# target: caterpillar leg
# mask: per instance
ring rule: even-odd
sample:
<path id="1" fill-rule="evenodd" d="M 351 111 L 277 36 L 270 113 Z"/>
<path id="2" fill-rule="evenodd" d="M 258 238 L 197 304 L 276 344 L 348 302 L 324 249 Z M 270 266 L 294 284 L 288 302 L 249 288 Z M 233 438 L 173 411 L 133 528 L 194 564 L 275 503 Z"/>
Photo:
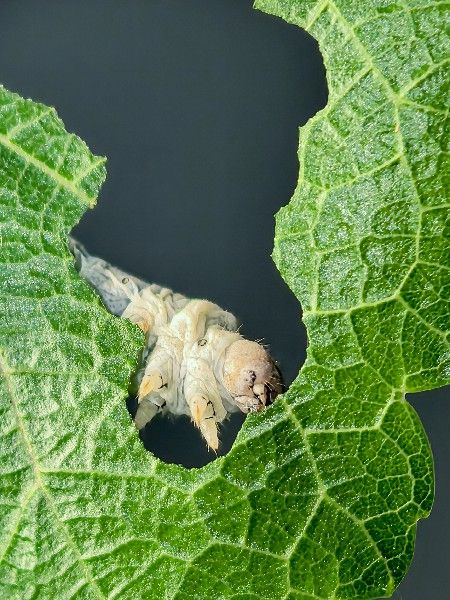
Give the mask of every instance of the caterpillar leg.
<path id="1" fill-rule="evenodd" d="M 149 355 L 143 376 L 139 386 L 138 395 L 138 401 L 139 403 L 148 395 L 154 392 L 165 395 L 173 392 L 175 369 L 175 363 L 179 363 L 181 358 L 176 355 L 183 351 L 180 347 L 180 342 L 175 339 L 168 338 L 163 334 L 159 336 L 153 350 Z M 167 350 L 165 346 L 168 346 Z"/>
<path id="2" fill-rule="evenodd" d="M 162 393 L 165 387 L 166 391 L 163 395 L 172 400 L 177 396 L 177 381 L 181 366 L 185 362 L 186 356 L 190 354 L 189 349 L 201 339 L 205 332 L 209 319 L 226 319 L 227 313 L 211 302 L 200 300 L 194 300 L 189 302 L 168 322 L 164 319 L 167 324 L 162 324 L 154 328 L 157 339 L 155 346 L 149 355 L 143 376 L 139 386 L 138 401 L 140 402 L 148 395 L 154 392 Z M 215 379 L 211 372 L 207 374 L 208 381 L 215 385 Z M 195 359 L 187 370 L 198 370 Z M 131 303 L 128 309 L 134 308 Z M 180 392 L 184 386 L 180 385 Z M 151 304 L 147 299 L 147 305 Z"/>
<path id="3" fill-rule="evenodd" d="M 164 378 L 163 374 L 158 370 L 152 370 L 152 371 L 144 373 L 141 383 L 139 387 L 138 396 L 138 402 L 141 403 L 145 397 L 152 393 L 162 389 L 168 385 L 168 377 Z"/>
<path id="4" fill-rule="evenodd" d="M 217 387 L 214 374 L 208 363 L 202 358 L 197 356 L 190 359 L 187 363 L 187 370 L 184 383 L 184 395 L 190 411 L 193 422 L 200 430 L 210 449 L 217 451 L 219 444 L 217 429 L 217 423 L 222 422 L 227 413 L 224 407 L 219 393 Z"/>
<path id="5" fill-rule="evenodd" d="M 144 401 L 139 404 L 134 420 L 136 426 L 138 430 L 142 429 L 145 425 L 149 423 L 164 407 L 165 403 L 164 399 L 159 396 L 155 394 L 151 396 L 144 399 Z"/>
<path id="6" fill-rule="evenodd" d="M 219 442 L 217 428 L 217 422 L 212 401 L 203 396 L 197 395 L 187 400 L 191 410 L 192 418 L 195 424 L 200 430 L 209 448 L 215 451 L 219 448 Z"/>

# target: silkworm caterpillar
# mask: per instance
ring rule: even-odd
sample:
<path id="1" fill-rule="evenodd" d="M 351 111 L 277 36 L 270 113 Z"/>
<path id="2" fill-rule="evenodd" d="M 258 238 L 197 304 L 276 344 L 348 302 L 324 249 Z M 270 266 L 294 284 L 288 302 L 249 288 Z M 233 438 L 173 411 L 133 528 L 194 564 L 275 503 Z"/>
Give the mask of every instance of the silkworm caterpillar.
<path id="1" fill-rule="evenodd" d="M 199 299 L 191 299 L 156 284 L 149 284 L 112 266 L 102 259 L 89 255 L 82 245 L 71 238 L 70 247 L 78 271 L 98 293 L 109 311 L 138 325 L 145 334 L 145 343 L 138 370 L 133 376 L 130 391 L 138 396 L 138 407 L 135 417 L 136 428 L 141 429 L 158 413 L 170 412 L 175 415 L 188 415 L 199 429 L 210 449 L 217 450 L 219 446 L 217 426 L 232 412 L 241 411 L 245 413 L 263 410 L 283 390 L 280 371 L 266 349 L 259 343 L 245 339 L 240 335 L 236 318 L 213 302 Z"/>

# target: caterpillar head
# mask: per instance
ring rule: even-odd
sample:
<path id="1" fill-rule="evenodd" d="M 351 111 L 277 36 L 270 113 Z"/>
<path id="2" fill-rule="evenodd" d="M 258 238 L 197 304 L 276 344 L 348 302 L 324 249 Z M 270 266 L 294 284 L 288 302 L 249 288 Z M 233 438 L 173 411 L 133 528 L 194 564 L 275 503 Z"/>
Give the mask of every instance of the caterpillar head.
<path id="1" fill-rule="evenodd" d="M 256 342 L 240 339 L 231 344 L 226 351 L 224 365 L 223 383 L 228 392 L 233 396 L 234 401 L 243 413 L 262 411 L 265 406 L 272 403 L 283 387 L 280 371 L 273 360 L 264 347 Z"/>

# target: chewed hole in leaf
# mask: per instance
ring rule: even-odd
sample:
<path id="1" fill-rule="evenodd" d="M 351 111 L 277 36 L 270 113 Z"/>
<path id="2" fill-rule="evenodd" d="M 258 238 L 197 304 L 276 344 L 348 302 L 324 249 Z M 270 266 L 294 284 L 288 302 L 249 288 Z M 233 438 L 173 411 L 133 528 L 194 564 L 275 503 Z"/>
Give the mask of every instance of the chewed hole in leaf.
<path id="1" fill-rule="evenodd" d="M 70 266 L 65 234 L 93 202 L 105 175 L 102 164 L 77 137 L 66 133 L 52 110 L 0 88 L 1 154 L 0 166 L 2 303 L 1 408 L 6 426 L 2 434 L 3 522 L 7 524 L 0 544 L 6 570 L 0 586 L 2 597 L 60 597 L 78 590 L 91 596 L 134 598 L 146 595 L 171 598 L 286 598 L 296 595 L 314 598 L 372 598 L 390 595 L 405 573 L 413 552 L 416 522 L 429 513 L 433 496 L 433 465 L 425 432 L 403 393 L 448 383 L 448 325 L 439 294 L 445 293 L 447 277 L 437 263 L 443 258 L 445 202 L 440 155 L 437 151 L 443 98 L 434 85 L 438 52 L 424 55 L 428 70 L 417 69 L 416 54 L 388 51 L 392 40 L 405 49 L 432 30 L 428 45 L 436 50 L 443 38 L 434 35 L 436 8 L 426 3 L 409 12 L 407 1 L 377 15 L 377 3 L 319 3 L 308 16 L 309 1 L 257 0 L 257 4 L 310 29 L 323 45 L 330 85 L 330 103 L 301 133 L 302 171 L 295 197 L 277 219 L 275 260 L 305 308 L 311 358 L 287 393 L 269 410 L 247 421 L 229 455 L 199 471 L 165 464 L 144 450 L 122 404 L 133 357 L 139 351 L 140 335 L 126 320 L 112 317 Z M 68 72 L 78 107 L 101 120 L 107 113 L 108 97 L 97 110 L 85 110 L 99 86 L 86 83 L 86 66 L 94 64 L 90 50 L 79 81 L 65 59 L 59 72 Z M 65 14 L 41 11 L 46 22 L 56 15 L 62 26 L 51 29 L 65 37 L 57 45 L 84 53 L 79 37 L 84 28 Z M 119 256 L 114 257 L 87 241 L 89 249 L 134 272 L 138 261 L 123 265 L 124 231 L 132 244 L 125 217 L 120 235 L 110 227 L 105 234 Z M 119 3 L 108 3 L 109 40 L 116 46 L 116 33 L 131 16 L 126 4 L 118 19 Z M 177 263 L 197 288 L 204 279 L 199 260 L 192 270 L 177 251 Z M 141 123 L 128 149 L 135 167 L 126 192 L 144 170 L 135 151 Z M 21 2 L 22 18 L 14 23 L 14 39 L 25 49 L 22 25 L 27 18 Z M 397 104 L 395 89 L 405 83 L 412 102 Z M 159 226 L 159 212 L 139 223 L 148 232 Z M 20 52 L 8 51 L 5 58 L 19 72 Z M 41 92 L 29 88 L 30 68 L 21 90 L 41 99 Z M 160 39 L 165 42 L 179 16 L 177 11 Z M 54 548 L 69 567 L 61 578 L 61 561 L 55 561 Z M 141 3 L 169 10 L 175 3 Z M 1 10 L 14 12 L 19 3 L 5 3 Z M 56 90 L 50 100 L 65 112 Z M 29 31 L 40 31 L 33 11 Z M 135 38 L 138 19 L 126 25 Z M 410 235 L 417 239 L 416 255 L 411 252 Z M 427 122 L 429 143 L 424 145 L 423 126 Z M 143 277 L 165 281 L 146 269 Z M 94 35 L 100 56 L 106 46 Z M 44 64 L 33 50 L 33 66 Z M 427 26 L 413 29 L 415 17 Z M 129 71 L 129 54 L 120 49 Z M 114 73 L 113 91 L 122 79 Z M 327 258 L 310 262 L 318 252 Z M 303 235 L 315 243 L 300 244 Z M 170 241 L 187 232 L 180 228 Z M 131 114 L 128 92 L 125 113 Z M 335 132 L 342 142 L 337 153 Z M 62 90 L 63 76 L 54 79 Z"/>
<path id="2" fill-rule="evenodd" d="M 186 23 L 175 30 L 180 44 L 170 48 L 158 41 L 157 25 L 149 7 L 142 17 L 146 23 L 145 36 L 128 40 L 127 51 L 136 69 L 124 74 L 123 87 L 133 91 L 133 108 L 126 118 L 115 119 L 119 133 L 100 147 L 109 158 L 106 197 L 95 210 L 86 215 L 74 233 L 92 253 L 150 282 L 160 283 L 191 298 L 207 298 L 236 315 L 245 338 L 263 341 L 279 364 L 286 385 L 292 381 L 304 359 L 306 340 L 298 302 L 282 280 L 270 256 L 273 244 L 274 214 L 291 196 L 297 177 L 298 128 L 326 103 L 326 85 L 322 59 L 316 43 L 306 32 L 242 6 L 239 10 L 224 6 L 206 9 L 207 28 L 198 26 L 198 14 L 186 7 Z M 145 446 L 161 459 L 190 467 L 203 465 L 215 458 L 187 418 L 158 416 L 141 433 Z M 228 452 L 245 417 L 236 412 L 219 427 L 219 455 Z M 120 112 L 120 99 L 108 97 L 109 113 Z M 96 32 L 97 42 L 112 35 L 107 26 L 101 26 Z M 90 138 L 105 135 L 98 125 L 89 124 Z M 171 29 L 170 13 L 163 13 L 164 25 Z M 190 28 L 196 21 L 195 41 L 191 39 Z M 102 74 L 107 88 L 109 65 Z M 135 402 L 131 397 L 128 405 L 133 415 Z M 150 63 L 145 57 L 150 48 L 153 53 Z M 137 48 L 146 48 L 141 57 Z M 234 46 L 230 53 L 230 36 Z"/>

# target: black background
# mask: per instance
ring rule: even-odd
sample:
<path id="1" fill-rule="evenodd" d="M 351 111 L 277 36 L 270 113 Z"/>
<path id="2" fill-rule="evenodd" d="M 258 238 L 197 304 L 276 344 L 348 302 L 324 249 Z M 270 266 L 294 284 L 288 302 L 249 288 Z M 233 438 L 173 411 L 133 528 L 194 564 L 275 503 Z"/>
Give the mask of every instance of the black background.
<path id="1" fill-rule="evenodd" d="M 297 301 L 279 276 L 271 260 L 274 213 L 290 199 L 297 177 L 298 126 L 326 104 L 327 94 L 323 64 L 316 42 L 306 33 L 275 18 L 252 10 L 249 0 L 51 0 L 2 0 L 0 7 L 0 82 L 13 91 L 55 106 L 69 129 L 80 135 L 94 152 L 108 156 L 108 177 L 96 209 L 85 216 L 75 233 L 91 252 L 143 278 L 167 285 L 189 296 L 209 298 L 237 315 L 243 323 L 243 334 L 252 339 L 264 338 L 279 362 L 288 383 L 293 379 L 305 357 L 306 338 Z M 413 567 L 393 598 L 408 600 L 449 598 L 449 556 L 448 391 L 442 389 L 414 396 L 412 401 L 430 437 L 436 463 L 437 497 L 431 518 L 419 523 L 417 544 Z M 213 458 L 187 420 L 174 421 L 158 419 L 145 432 L 145 444 L 163 459 L 195 466 Z M 222 431 L 222 452 L 228 451 L 241 420 L 235 417 Z"/>

